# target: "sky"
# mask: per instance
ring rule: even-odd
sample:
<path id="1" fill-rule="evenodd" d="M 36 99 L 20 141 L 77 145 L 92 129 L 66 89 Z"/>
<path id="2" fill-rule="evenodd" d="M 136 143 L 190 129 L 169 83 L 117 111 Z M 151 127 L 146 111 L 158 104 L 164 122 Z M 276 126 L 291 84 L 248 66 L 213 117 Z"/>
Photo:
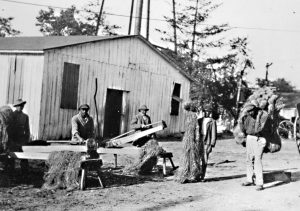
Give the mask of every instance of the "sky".
<path id="1" fill-rule="evenodd" d="M 243 36 L 248 37 L 250 53 L 255 69 L 249 71 L 246 77 L 250 84 L 254 84 L 256 78 L 264 78 L 266 72 L 265 63 L 273 63 L 269 70 L 269 79 L 274 80 L 278 78 L 284 78 L 299 90 L 300 88 L 300 5 L 300 0 L 213 0 L 213 2 L 222 3 L 220 7 L 211 14 L 211 17 L 206 24 L 218 24 L 227 23 L 233 28 L 228 32 L 228 36 Z M 32 5 L 30 4 L 40 4 L 61 7 L 68 7 L 73 4 L 80 10 L 88 1 L 82 0 L 0 0 L 0 17 L 6 17 L 11 16 L 15 18 L 12 23 L 13 27 L 21 31 L 21 36 L 43 36 L 35 25 L 37 16 L 39 10 L 48 8 L 42 6 Z M 161 46 L 165 45 L 160 39 L 159 35 L 154 28 L 166 28 L 166 23 L 162 20 L 164 15 L 170 16 L 172 7 L 171 0 L 151 0 L 150 41 Z M 129 16 L 131 4 L 131 0 L 105 0 L 104 11 L 115 15 L 107 15 L 107 21 L 111 24 L 116 24 L 122 27 L 119 32 L 123 34 L 128 34 L 128 28 L 129 18 L 117 15 L 122 15 Z M 146 9 L 147 0 L 144 0 L 144 8 Z M 145 29 L 141 32 L 145 36 Z M 24 2 L 28 4 L 16 3 L 18 2 Z M 142 21 L 144 27 L 146 21 Z"/>

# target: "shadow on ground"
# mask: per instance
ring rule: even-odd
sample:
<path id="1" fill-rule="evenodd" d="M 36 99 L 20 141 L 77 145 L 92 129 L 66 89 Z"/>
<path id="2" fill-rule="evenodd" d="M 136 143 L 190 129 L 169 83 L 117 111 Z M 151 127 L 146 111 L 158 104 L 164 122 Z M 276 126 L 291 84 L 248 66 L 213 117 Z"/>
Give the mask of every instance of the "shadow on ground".
<path id="1" fill-rule="evenodd" d="M 264 184 L 265 189 L 274 187 L 286 184 L 293 182 L 300 181 L 300 171 L 296 171 L 295 169 L 285 169 L 283 170 L 273 170 L 265 172 L 264 173 Z"/>
<path id="2" fill-rule="evenodd" d="M 44 179 L 43 179 L 45 171 L 45 167 L 42 166 L 34 168 L 31 167 L 25 175 L 20 168 L 16 168 L 13 172 L 7 172 L 0 168 L 0 188 L 12 188 L 20 186 L 24 187 L 26 186 L 29 188 L 41 188 L 44 183 Z M 111 187 L 128 186 L 130 185 L 139 184 L 150 181 L 155 182 L 159 182 L 164 180 L 163 176 L 161 172 L 157 171 L 147 175 L 126 175 L 122 174 L 122 168 L 101 168 L 101 178 L 106 188 Z M 90 172 L 87 179 L 86 184 L 87 188 L 94 187 L 98 187 L 99 185 L 95 172 Z"/>

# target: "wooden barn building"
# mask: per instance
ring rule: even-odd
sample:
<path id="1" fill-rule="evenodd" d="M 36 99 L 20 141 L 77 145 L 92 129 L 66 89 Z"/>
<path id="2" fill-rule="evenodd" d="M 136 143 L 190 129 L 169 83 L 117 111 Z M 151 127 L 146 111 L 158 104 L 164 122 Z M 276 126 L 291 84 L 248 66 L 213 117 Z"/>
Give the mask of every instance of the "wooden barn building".
<path id="1" fill-rule="evenodd" d="M 97 134 L 102 137 L 112 137 L 130 130 L 130 120 L 137 112 L 139 106 L 146 104 L 149 108 L 149 114 L 154 122 L 164 119 L 169 127 L 160 134 L 166 135 L 184 131 L 185 112 L 182 107 L 183 102 L 189 100 L 189 96 L 191 80 L 179 67 L 141 36 L 114 36 L 106 37 L 92 36 L 22 37 L 0 38 L 0 105 L 11 104 L 17 99 L 21 98 L 27 101 L 25 109 L 29 115 L 32 135 L 34 139 L 54 140 L 67 139 L 71 138 L 71 117 L 77 113 L 77 109 L 80 104 L 88 103 L 91 107 L 90 114 L 94 119 Z"/>

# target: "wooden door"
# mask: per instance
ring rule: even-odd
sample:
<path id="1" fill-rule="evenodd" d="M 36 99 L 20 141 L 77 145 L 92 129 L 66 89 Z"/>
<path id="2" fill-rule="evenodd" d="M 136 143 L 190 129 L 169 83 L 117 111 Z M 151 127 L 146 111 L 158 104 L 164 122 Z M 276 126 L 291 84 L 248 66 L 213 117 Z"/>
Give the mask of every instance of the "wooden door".
<path id="1" fill-rule="evenodd" d="M 103 136 L 106 138 L 117 136 L 120 134 L 121 123 L 122 111 L 122 105 L 123 91 L 112 89 L 107 89 L 106 101 L 105 110 L 104 125 L 104 129 Z"/>

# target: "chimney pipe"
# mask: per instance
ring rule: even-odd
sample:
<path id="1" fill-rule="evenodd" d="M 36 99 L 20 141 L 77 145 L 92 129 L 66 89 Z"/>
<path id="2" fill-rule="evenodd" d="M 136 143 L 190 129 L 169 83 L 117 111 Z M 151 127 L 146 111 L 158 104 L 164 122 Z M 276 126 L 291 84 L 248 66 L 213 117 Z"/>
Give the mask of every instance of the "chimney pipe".
<path id="1" fill-rule="evenodd" d="M 137 0 L 136 10 L 136 14 L 135 27 L 134 34 L 136 35 L 140 35 L 141 33 L 141 24 L 142 20 L 143 4 L 143 0 Z"/>

